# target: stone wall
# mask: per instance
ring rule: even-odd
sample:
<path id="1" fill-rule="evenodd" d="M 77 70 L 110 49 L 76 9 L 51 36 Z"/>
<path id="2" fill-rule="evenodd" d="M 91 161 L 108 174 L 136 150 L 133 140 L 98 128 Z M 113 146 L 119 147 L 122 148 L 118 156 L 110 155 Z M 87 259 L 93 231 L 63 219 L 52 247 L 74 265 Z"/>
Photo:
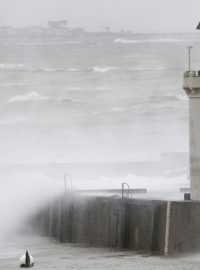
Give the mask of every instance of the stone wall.
<path id="1" fill-rule="evenodd" d="M 161 201 L 141 200 L 126 200 L 124 205 L 125 209 L 124 216 L 124 224 L 123 243 L 123 247 L 135 250 L 162 252 L 164 249 L 163 244 L 163 240 L 165 236 L 165 219 L 166 217 L 165 212 L 165 208 L 166 202 Z M 161 214 L 164 210 L 164 215 Z"/>
<path id="2" fill-rule="evenodd" d="M 80 243 L 89 244 L 94 246 L 119 247 L 137 250 L 163 252 L 163 240 L 165 232 L 165 214 L 162 215 L 166 202 L 158 201 L 137 200 L 129 199 L 120 199 L 101 197 L 86 197 L 80 196 L 78 197 L 67 194 L 66 195 L 57 199 L 45 208 L 31 221 L 34 228 L 44 235 L 54 238 L 62 242 L 73 243 Z"/>
<path id="3" fill-rule="evenodd" d="M 134 250 L 170 254 L 199 251 L 200 249 L 200 201 L 174 201 L 170 202 L 170 209 L 168 219 L 169 226 L 167 231 L 167 201 L 163 201 L 131 199 L 123 199 L 96 197 L 73 196 L 66 194 L 45 207 L 35 216 L 30 221 L 32 225 L 36 230 L 44 235 L 54 238 L 62 242 L 73 243 L 82 243 L 94 246 L 115 247 L 119 247 Z"/>
<path id="4" fill-rule="evenodd" d="M 180 201 L 178 202 L 171 202 L 170 228 L 169 243 L 169 254 L 199 251 L 200 249 L 200 202 L 196 201 Z"/>

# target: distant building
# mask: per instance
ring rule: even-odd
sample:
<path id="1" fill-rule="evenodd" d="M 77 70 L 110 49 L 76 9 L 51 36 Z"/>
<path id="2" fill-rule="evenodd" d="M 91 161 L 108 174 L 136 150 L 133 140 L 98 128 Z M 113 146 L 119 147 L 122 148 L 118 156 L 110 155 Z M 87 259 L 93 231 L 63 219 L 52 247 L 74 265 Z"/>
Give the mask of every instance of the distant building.
<path id="1" fill-rule="evenodd" d="M 48 22 L 48 26 L 51 28 L 66 28 L 67 22 L 66 20 L 62 20 L 58 21 L 50 21 Z"/>

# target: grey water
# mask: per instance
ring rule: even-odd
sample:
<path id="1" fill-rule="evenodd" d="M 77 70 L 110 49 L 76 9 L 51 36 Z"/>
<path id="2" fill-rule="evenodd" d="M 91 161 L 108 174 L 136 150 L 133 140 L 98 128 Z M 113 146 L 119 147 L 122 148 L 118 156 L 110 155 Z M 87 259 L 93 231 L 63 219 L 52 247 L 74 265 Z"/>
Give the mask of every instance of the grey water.
<path id="1" fill-rule="evenodd" d="M 200 55 L 200 36 L 195 34 L 122 34 L 118 33 L 112 34 L 90 34 L 62 36 L 0 35 L 0 147 L 1 151 L 0 160 L 0 196 L 2 219 L 0 226 L 0 239 L 8 228 L 18 227 L 31 212 L 41 206 L 47 198 L 59 193 L 63 188 L 63 173 L 71 173 L 75 188 L 112 188 L 119 187 L 124 179 L 139 188 L 147 187 L 152 188 L 154 193 L 164 189 L 168 195 L 175 191 L 177 196 L 178 189 L 189 185 L 186 175 L 187 171 L 186 165 L 181 165 L 179 173 L 170 178 L 160 180 L 159 175 L 161 171 L 159 163 L 162 153 L 188 153 L 188 100 L 182 88 L 182 75 L 187 68 L 187 46 L 192 44 L 192 67 L 198 70 Z M 4 269 L 13 269 L 5 254 L 0 262 Z M 47 244 L 43 249 L 48 258 L 52 252 Z M 65 249 L 56 255 L 62 257 Z M 4 243 L 0 250 L 6 249 Z M 11 259 L 16 264 L 12 254 Z M 137 162 L 144 162 L 142 166 Z M 45 269 L 52 269 L 45 265 Z M 80 265 L 79 269 L 85 269 Z"/>
<path id="2" fill-rule="evenodd" d="M 82 36 L 54 37 L 0 37 L 0 121 L 1 129 L 0 138 L 1 152 L 0 163 L 23 163 L 124 162 L 138 160 L 157 160 L 162 152 L 188 152 L 188 114 L 187 99 L 182 87 L 182 76 L 187 67 L 187 45 L 193 45 L 192 60 L 193 67 L 197 68 L 200 56 L 199 43 L 200 36 L 195 34 L 141 35 L 126 35 L 114 34 L 110 35 L 86 34 Z"/>
<path id="3" fill-rule="evenodd" d="M 136 169 L 129 166 L 124 170 L 126 163 L 141 161 L 158 162 L 162 153 L 188 152 L 188 100 L 182 88 L 182 79 L 183 73 L 188 67 L 187 46 L 192 44 L 192 67 L 197 69 L 200 57 L 199 42 L 200 38 L 199 34 L 150 34 L 90 33 L 63 35 L 52 35 L 19 34 L 0 34 L 0 146 L 1 152 L 0 161 L 1 171 L 6 172 L 5 165 L 42 164 L 64 164 L 65 168 L 59 175 L 60 180 L 65 170 L 74 175 L 80 185 L 81 179 L 96 178 L 126 178 L 130 173 L 135 174 Z M 53 178 L 56 174 L 56 169 L 52 169 L 47 175 Z M 11 166 L 6 169 L 9 173 L 17 170 Z M 92 169 L 94 162 L 97 166 L 96 176 Z M 70 163 L 78 165 L 76 169 L 70 167 Z M 143 169 L 145 177 L 151 177 Z M 158 166 L 154 163 L 155 171 Z M 38 171 L 34 166 L 34 172 Z M 98 165 L 104 163 L 102 167 Z M 27 169 L 18 169 L 22 171 Z"/>

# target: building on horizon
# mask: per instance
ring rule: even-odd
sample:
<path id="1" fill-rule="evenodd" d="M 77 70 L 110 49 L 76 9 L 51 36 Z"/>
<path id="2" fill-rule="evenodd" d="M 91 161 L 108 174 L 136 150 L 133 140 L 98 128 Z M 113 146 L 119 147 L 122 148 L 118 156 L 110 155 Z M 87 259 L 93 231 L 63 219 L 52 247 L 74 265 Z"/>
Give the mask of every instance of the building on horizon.
<path id="1" fill-rule="evenodd" d="M 48 21 L 48 24 L 49 28 L 66 28 L 67 24 L 67 21 L 65 20 L 61 20 L 57 21 Z"/>

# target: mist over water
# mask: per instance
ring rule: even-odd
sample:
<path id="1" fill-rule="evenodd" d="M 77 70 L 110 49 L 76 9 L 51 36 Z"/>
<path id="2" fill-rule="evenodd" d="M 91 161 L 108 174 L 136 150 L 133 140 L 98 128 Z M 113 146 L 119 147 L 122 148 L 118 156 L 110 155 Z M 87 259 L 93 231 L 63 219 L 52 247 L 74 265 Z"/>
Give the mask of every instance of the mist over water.
<path id="1" fill-rule="evenodd" d="M 0 37 L 0 147 L 1 151 L 0 162 L 0 209 L 3 214 L 0 226 L 0 238 L 17 229 L 24 220 L 47 200 L 63 191 L 64 187 L 63 177 L 66 172 L 71 174 L 73 181 L 73 188 L 77 189 L 82 188 L 86 189 L 121 188 L 121 181 L 128 181 L 132 187 L 142 188 L 146 187 L 150 192 L 150 197 L 163 198 L 180 198 L 180 193 L 177 197 L 179 187 L 189 187 L 187 176 L 187 168 L 182 167 L 181 172 L 173 174 L 167 179 L 157 167 L 163 152 L 188 152 L 188 118 L 187 99 L 182 88 L 182 75 L 187 66 L 186 47 L 191 44 L 198 47 L 200 39 L 198 35 L 179 34 L 157 35 L 110 35 L 86 34 L 82 36 L 56 37 Z M 148 170 L 146 165 L 142 170 L 129 163 L 138 161 L 152 162 L 155 169 Z M 193 66 L 198 68 L 199 51 L 197 50 L 193 59 Z M 161 195 L 164 189 L 166 194 Z"/>
<path id="2" fill-rule="evenodd" d="M 22 224 L 27 221 L 28 218 L 31 218 L 34 213 L 49 202 L 49 201 L 62 192 L 61 185 L 52 181 L 49 177 L 43 174 L 35 173 L 31 173 L 20 171 L 13 171 L 13 172 L 0 173 L 1 180 L 0 189 L 0 209 L 1 213 L 0 234 L 0 243 L 2 243 L 7 239 L 20 232 Z M 28 227 L 24 227 L 23 230 L 25 235 L 30 232 Z"/>
<path id="3" fill-rule="evenodd" d="M 0 84 L 1 106 L 0 119 L 1 131 L 0 138 L 2 153 L 1 162 L 6 163 L 58 162 L 125 161 L 138 160 L 138 155 L 144 159 L 150 155 L 159 156 L 161 152 L 184 152 L 188 150 L 187 117 L 187 100 L 182 89 L 182 74 L 187 65 L 186 46 L 192 43 L 198 43 L 198 35 L 133 35 L 122 37 L 118 36 L 86 35 L 81 37 L 74 36 L 70 37 L 43 38 L 2 38 L 0 45 Z"/>

